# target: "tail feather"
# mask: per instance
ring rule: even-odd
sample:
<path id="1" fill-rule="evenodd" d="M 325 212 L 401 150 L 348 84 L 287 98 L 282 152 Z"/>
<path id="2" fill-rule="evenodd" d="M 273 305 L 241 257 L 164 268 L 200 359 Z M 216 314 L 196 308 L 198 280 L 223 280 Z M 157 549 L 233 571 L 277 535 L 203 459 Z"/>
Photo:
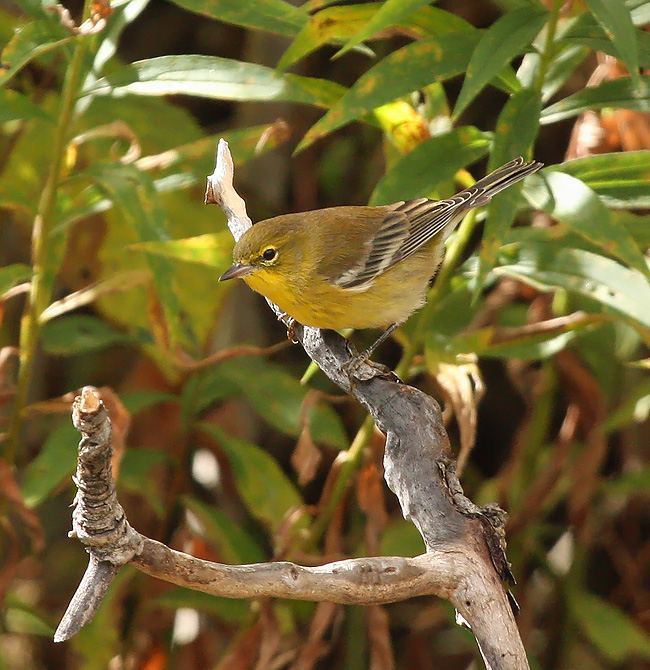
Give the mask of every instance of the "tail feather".
<path id="1" fill-rule="evenodd" d="M 522 157 L 518 157 L 489 174 L 475 183 L 469 190 L 476 194 L 465 203 L 466 208 L 482 206 L 488 203 L 493 196 L 543 167 L 543 163 L 535 161 L 525 162 Z"/>

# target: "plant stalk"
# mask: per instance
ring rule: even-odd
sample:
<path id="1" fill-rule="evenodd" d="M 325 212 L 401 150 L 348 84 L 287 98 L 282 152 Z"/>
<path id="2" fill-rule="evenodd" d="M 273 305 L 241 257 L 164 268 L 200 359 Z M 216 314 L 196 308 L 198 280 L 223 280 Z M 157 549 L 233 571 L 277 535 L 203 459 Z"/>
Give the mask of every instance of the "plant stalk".
<path id="1" fill-rule="evenodd" d="M 4 452 L 5 461 L 11 467 L 15 460 L 21 435 L 25 409 L 28 399 L 40 331 L 39 317 L 51 301 L 52 286 L 47 277 L 47 264 L 52 232 L 55 223 L 56 191 L 62 177 L 65 152 L 70 133 L 83 65 L 87 37 L 79 36 L 73 55 L 65 76 L 61 99 L 61 107 L 53 140 L 53 149 L 51 165 L 40 197 L 32 232 L 32 256 L 33 272 L 27 306 L 21 320 L 19 344 L 20 348 L 20 364 L 11 420 Z M 88 15 L 90 2 L 86 0 L 83 14 L 84 18 Z"/>

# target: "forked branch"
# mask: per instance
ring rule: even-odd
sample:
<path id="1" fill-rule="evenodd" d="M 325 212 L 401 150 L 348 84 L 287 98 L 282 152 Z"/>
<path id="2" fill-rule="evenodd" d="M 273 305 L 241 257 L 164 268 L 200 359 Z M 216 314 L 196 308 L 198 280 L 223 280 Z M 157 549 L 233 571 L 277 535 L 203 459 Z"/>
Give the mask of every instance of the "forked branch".
<path id="1" fill-rule="evenodd" d="M 173 550 L 132 530 L 116 500 L 109 467 L 110 449 L 96 440 L 99 434 L 109 440 L 108 415 L 92 388 L 86 387 L 74 405 L 75 424 L 83 432 L 76 482 L 83 483 L 75 500 L 74 532 L 87 546 L 91 559 L 88 570 L 54 638 L 66 640 L 91 618 L 117 568 L 127 562 L 146 573 L 169 582 L 216 595 L 234 598 L 270 596 L 294 599 L 365 605 L 392 602 L 420 595 L 434 595 L 448 600 L 457 610 L 459 621 L 471 627 L 489 670 L 528 670 L 528 664 L 504 582 L 511 580 L 503 533 L 504 512 L 495 507 L 478 507 L 465 497 L 454 473 L 454 465 L 439 406 L 430 396 L 397 380 L 375 375 L 369 366 L 368 379 L 351 385 L 343 366 L 354 356 L 346 340 L 335 333 L 296 325 L 295 334 L 305 350 L 331 380 L 356 398 L 371 414 L 387 439 L 384 460 L 386 481 L 399 500 L 404 516 L 415 524 L 425 541 L 426 553 L 415 558 L 379 557 L 353 559 L 315 567 L 303 567 L 287 562 L 246 565 L 225 565 L 204 561 Z M 233 187 L 233 162 L 226 142 L 220 140 L 215 171 L 209 178 L 205 202 L 219 204 L 227 215 L 229 227 L 236 239 L 251 225 L 244 203 Z M 80 454 L 93 448 L 104 465 Z M 83 511 L 89 491 L 92 514 Z M 105 499 L 104 511 L 96 502 Z"/>

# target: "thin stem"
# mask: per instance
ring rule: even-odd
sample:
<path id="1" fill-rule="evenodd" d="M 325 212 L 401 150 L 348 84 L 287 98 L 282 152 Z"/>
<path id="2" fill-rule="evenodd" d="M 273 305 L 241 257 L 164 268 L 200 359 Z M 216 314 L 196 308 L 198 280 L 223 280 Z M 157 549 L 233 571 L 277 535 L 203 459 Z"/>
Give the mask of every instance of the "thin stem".
<path id="1" fill-rule="evenodd" d="M 358 467 L 365 447 L 371 439 L 374 428 L 374 420 L 369 414 L 362 425 L 345 455 L 345 459 L 341 465 L 328 500 L 325 506 L 312 526 L 309 538 L 314 545 L 326 530 L 336 510 L 349 486 L 353 474 Z"/>
<path id="2" fill-rule="evenodd" d="M 542 90 L 548 69 L 554 55 L 555 38 L 558 22 L 560 9 L 564 0 L 553 0 L 546 32 L 544 47 L 541 55 L 538 73 L 536 79 L 535 86 L 538 91 Z"/>
<path id="3" fill-rule="evenodd" d="M 49 255 L 52 229 L 55 222 L 56 198 L 56 191 L 62 176 L 64 155 L 69 136 L 82 71 L 87 38 L 82 36 L 77 39 L 76 48 L 66 73 L 62 94 L 61 107 L 53 142 L 52 162 L 41 194 L 32 232 L 32 254 L 33 272 L 28 303 L 21 321 L 20 338 L 20 364 L 13 409 L 4 456 L 8 465 L 13 465 L 17 451 L 24 417 L 23 412 L 27 402 L 40 331 L 39 317 L 51 300 L 52 286 L 47 277 L 47 260 Z M 86 0 L 83 17 L 88 15 L 90 2 Z"/>

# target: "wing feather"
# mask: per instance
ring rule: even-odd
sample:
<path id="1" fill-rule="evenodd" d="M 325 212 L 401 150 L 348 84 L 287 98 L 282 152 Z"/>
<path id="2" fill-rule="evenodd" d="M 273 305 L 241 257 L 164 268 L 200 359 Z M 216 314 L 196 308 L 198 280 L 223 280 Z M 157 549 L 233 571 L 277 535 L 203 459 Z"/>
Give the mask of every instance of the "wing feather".
<path id="1" fill-rule="evenodd" d="M 347 289 L 364 290 L 380 275 L 415 253 L 435 237 L 441 234 L 440 243 L 444 242 L 468 209 L 487 204 L 494 195 L 541 168 L 543 164 L 533 161 L 526 163 L 519 157 L 499 168 L 479 181 L 473 186 L 446 200 L 435 201 L 424 198 L 398 202 L 388 207 L 388 212 L 376 229 L 374 236 L 365 243 L 363 252 L 355 264 L 338 277 L 329 279 L 338 286 Z"/>

